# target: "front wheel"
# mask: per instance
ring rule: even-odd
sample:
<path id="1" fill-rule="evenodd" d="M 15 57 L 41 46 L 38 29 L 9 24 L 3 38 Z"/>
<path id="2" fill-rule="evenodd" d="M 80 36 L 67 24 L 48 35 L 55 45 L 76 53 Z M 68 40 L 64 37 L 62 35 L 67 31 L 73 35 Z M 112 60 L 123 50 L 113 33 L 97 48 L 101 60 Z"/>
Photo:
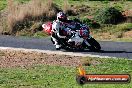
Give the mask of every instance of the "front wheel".
<path id="1" fill-rule="evenodd" d="M 100 51 L 101 50 L 101 46 L 100 45 L 94 38 L 89 38 L 91 39 L 87 39 L 87 42 L 90 44 L 91 48 L 89 49 L 96 51 Z"/>

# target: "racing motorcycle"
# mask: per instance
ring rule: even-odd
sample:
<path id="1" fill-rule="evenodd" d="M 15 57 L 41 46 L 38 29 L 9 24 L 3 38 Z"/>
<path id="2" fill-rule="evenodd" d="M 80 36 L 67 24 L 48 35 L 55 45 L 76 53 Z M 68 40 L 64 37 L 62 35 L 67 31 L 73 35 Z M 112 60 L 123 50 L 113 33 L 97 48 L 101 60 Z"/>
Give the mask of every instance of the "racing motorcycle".
<path id="1" fill-rule="evenodd" d="M 57 39 L 59 43 L 60 45 L 61 43 L 62 48 L 66 50 L 84 50 L 88 49 L 94 51 L 99 51 L 101 50 L 101 46 L 100 45 L 90 34 L 89 27 L 87 25 L 78 23 L 75 25 L 79 26 L 78 25 L 80 26 L 76 28 L 78 29 L 75 29 L 69 28 L 69 30 L 71 33 L 72 34 L 65 37 L 66 38 L 61 38 L 57 37 Z M 52 22 L 48 22 L 42 25 L 44 31 L 50 35 L 52 34 Z M 51 39 L 51 40 L 53 43 L 54 45 L 54 42 L 52 38 Z"/>

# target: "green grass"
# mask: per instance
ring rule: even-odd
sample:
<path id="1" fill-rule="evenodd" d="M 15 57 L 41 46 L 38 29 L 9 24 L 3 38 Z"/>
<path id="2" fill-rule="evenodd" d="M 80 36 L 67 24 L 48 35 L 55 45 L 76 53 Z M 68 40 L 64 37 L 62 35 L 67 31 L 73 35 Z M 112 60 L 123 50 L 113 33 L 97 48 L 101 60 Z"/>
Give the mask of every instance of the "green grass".
<path id="1" fill-rule="evenodd" d="M 132 88 L 132 83 L 126 84 L 87 84 L 83 86 L 83 87 L 77 84 L 75 79 L 77 72 L 77 68 L 75 67 L 70 67 L 54 66 L 38 65 L 27 68 L 0 68 L 0 88 L 122 88 Z M 132 75 L 132 60 L 122 59 L 116 59 L 92 58 L 84 58 L 82 59 L 86 64 L 86 62 L 91 63 L 91 65 L 90 66 L 86 66 L 84 67 L 87 71 L 87 73 L 102 74 L 114 74 L 127 73 L 131 75 Z M 98 63 L 100 64 L 92 65 L 92 61 L 92 60 L 100 62 Z"/>
<path id="2" fill-rule="evenodd" d="M 7 0 L 0 0 L 0 11 L 7 7 Z M 31 0 L 13 0 L 20 3 L 25 3 Z"/>
<path id="3" fill-rule="evenodd" d="M 7 5 L 7 4 L 6 0 L 0 0 L 0 11 L 4 9 Z"/>
<path id="4" fill-rule="evenodd" d="M 115 38 L 117 39 L 113 39 L 112 41 L 116 41 L 123 42 L 132 42 L 132 39 L 130 38 Z"/>
<path id="5" fill-rule="evenodd" d="M 115 36 L 109 40 L 115 41 L 119 41 L 130 42 L 132 41 L 131 37 L 126 38 L 126 37 L 123 36 L 124 33 L 128 31 L 131 31 L 132 29 L 132 23 L 121 23 L 123 24 L 113 25 L 101 25 L 101 27 L 97 29 L 93 29 L 92 32 L 94 35 L 98 35 L 98 33 L 110 33 L 108 34 Z M 108 35 L 107 35 L 105 36 L 110 36 Z"/>
<path id="6" fill-rule="evenodd" d="M 49 35 L 41 31 L 36 32 L 33 36 L 33 37 L 38 38 L 42 38 L 50 36 Z"/>
<path id="7" fill-rule="evenodd" d="M 82 0 L 78 1 L 80 0 L 76 1 L 78 0 L 73 1 L 75 0 L 68 0 L 70 6 L 71 5 L 87 5 L 93 8 L 93 7 L 96 8 L 101 8 L 107 6 L 114 6 L 122 8 L 123 10 L 130 9 L 132 8 L 132 4 L 131 6 L 132 2 L 130 1 L 119 1 L 115 2 L 105 1 L 94 1 Z M 4 9 L 7 5 L 7 0 L 0 0 L 0 10 Z M 63 7 L 64 3 L 64 0 L 53 0 L 58 6 Z M 31 0 L 14 0 L 20 3 L 25 3 Z"/>
<path id="8" fill-rule="evenodd" d="M 124 9 L 128 9 L 132 8 L 131 4 L 132 2 L 130 1 L 124 1 L 126 2 L 122 1 L 118 1 L 114 2 L 110 1 L 95 1 L 81 0 L 68 0 L 69 4 L 72 5 L 87 5 L 91 7 L 102 8 L 100 7 L 109 6 L 113 6 L 122 7 Z M 53 1 L 59 5 L 59 6 L 63 6 L 64 2 L 63 1 L 65 0 L 55 0 Z"/>
<path id="9" fill-rule="evenodd" d="M 132 23 L 123 23 L 121 24 L 114 25 L 108 24 L 109 25 L 105 24 L 101 25 L 101 27 L 97 29 L 93 30 L 93 32 L 109 32 L 113 34 L 113 33 L 120 32 L 124 32 L 132 30 Z"/>

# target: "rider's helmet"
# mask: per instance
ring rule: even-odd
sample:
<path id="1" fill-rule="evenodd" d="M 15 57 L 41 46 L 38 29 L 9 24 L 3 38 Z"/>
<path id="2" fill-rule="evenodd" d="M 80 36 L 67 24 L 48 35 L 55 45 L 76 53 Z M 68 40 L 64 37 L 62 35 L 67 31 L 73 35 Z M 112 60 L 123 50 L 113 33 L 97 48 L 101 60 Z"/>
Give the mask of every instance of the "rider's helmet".
<path id="1" fill-rule="evenodd" d="M 67 21 L 67 17 L 65 13 L 61 12 L 57 13 L 57 20 L 64 22 Z"/>

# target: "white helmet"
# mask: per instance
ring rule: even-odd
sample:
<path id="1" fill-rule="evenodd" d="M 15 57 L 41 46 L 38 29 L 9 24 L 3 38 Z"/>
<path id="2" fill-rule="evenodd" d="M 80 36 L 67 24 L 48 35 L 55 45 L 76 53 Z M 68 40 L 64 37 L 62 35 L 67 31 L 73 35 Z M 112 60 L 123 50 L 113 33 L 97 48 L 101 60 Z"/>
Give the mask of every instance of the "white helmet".
<path id="1" fill-rule="evenodd" d="M 61 12 L 60 12 L 58 13 L 57 14 L 57 20 L 62 21 L 66 21 L 67 19 L 67 17 L 65 13 Z"/>

